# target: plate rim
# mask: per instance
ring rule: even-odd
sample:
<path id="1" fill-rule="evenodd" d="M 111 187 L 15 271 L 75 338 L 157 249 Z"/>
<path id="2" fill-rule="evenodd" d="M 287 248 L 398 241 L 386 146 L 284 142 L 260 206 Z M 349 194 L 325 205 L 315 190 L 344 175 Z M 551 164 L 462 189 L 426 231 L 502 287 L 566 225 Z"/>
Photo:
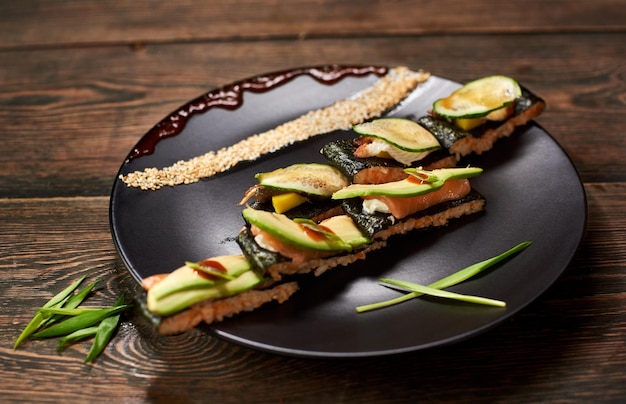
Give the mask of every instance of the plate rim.
<path id="1" fill-rule="evenodd" d="M 570 256 L 567 264 L 554 273 L 551 281 L 543 286 L 528 303 L 521 305 L 501 316 L 495 321 L 450 338 L 416 346 L 410 346 L 385 350 L 358 352 L 327 352 L 304 350 L 273 346 L 260 342 L 250 341 L 228 333 L 219 328 L 219 323 L 211 325 L 202 324 L 201 328 L 223 339 L 254 349 L 266 352 L 291 356 L 313 358 L 353 358 L 396 355 L 456 343 L 483 333 L 496 327 L 507 319 L 515 315 L 525 308 L 548 290 L 571 264 L 585 236 L 588 218 L 588 209 L 587 196 L 581 176 L 567 152 L 554 136 L 534 120 L 529 124 L 535 127 L 556 145 L 570 165 L 582 192 L 583 212 L 582 212 L 583 221 L 580 233 L 577 237 L 576 246 Z M 128 162 L 133 148 L 127 157 L 120 166 L 114 181 L 109 200 L 109 221 L 110 229 L 117 253 L 121 258 L 125 268 L 139 284 L 142 280 L 131 267 L 130 261 L 125 252 L 116 234 L 114 220 L 115 213 L 114 198 L 117 187 L 121 186 L 119 178 Z M 230 84 L 209 91 L 202 96 L 190 100 L 169 114 L 142 136 L 133 147 L 134 148 L 159 125 L 181 110 L 188 107 L 200 98 L 212 93 L 216 93 L 232 85 Z M 238 80 L 232 84 L 241 83 L 260 77 L 275 74 L 279 74 L 296 70 L 326 68 L 330 66 L 339 67 L 352 67 L 348 65 L 318 65 L 314 66 L 279 70 L 274 72 L 258 74 L 247 79 Z M 439 76 L 434 76 L 454 83 L 458 82 Z M 362 67 L 365 65 L 359 65 L 355 67 Z"/>

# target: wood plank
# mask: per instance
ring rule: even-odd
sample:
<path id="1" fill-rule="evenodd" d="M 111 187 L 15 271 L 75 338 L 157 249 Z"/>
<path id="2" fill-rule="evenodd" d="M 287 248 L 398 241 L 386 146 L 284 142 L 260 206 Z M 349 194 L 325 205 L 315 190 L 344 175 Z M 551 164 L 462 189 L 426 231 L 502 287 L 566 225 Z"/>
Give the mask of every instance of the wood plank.
<path id="1" fill-rule="evenodd" d="M 497 72 L 512 75 L 548 101 L 548 110 L 537 120 L 564 146 L 586 181 L 623 181 L 626 175 L 622 132 L 626 122 L 621 75 L 623 68 L 621 51 L 626 40 L 626 34 L 594 34 L 581 39 L 565 35 L 531 36 L 522 35 L 453 37 L 367 38 L 356 40 L 309 40 L 301 42 L 271 41 L 260 47 L 254 42 L 171 45 L 157 45 L 135 50 L 124 47 L 64 49 L 6 53 L 0 61 L 0 110 L 2 153 L 0 157 L 0 197 L 91 195 L 108 195 L 117 170 L 132 147 L 148 129 L 182 104 L 211 89 L 256 74 L 298 66 L 331 63 L 404 65 L 428 70 L 435 74 L 461 81 Z M 458 58 L 472 48 L 473 59 L 460 63 Z M 597 133 L 597 119 L 602 119 L 603 133 Z M 603 142 L 597 143 L 591 136 L 603 136 Z"/>
<path id="2" fill-rule="evenodd" d="M 215 1 L 202 3 L 190 0 L 163 2 L 156 0 L 139 0 L 128 2 L 109 0 L 59 1 L 22 0 L 0 3 L 0 48 L 88 44 L 198 41 L 232 39 L 302 38 L 306 37 L 437 34 L 482 34 L 491 33 L 623 31 L 626 27 L 626 10 L 620 0 L 571 1 L 567 0 L 508 2 L 504 7 L 500 0 L 469 2 L 464 0 L 432 1 L 427 2 L 404 0 L 355 2 L 351 0 L 294 0 L 287 2 L 264 0 Z"/>
<path id="3" fill-rule="evenodd" d="M 393 402 L 434 401 L 622 402 L 626 396 L 626 311 L 626 189 L 623 132 L 626 122 L 623 45 L 626 41 L 626 8 L 623 0 L 533 0 L 505 3 L 498 0 L 380 1 L 325 0 L 119 1 L 107 0 L 24 0 L 0 2 L 0 306 L 0 376 L 0 395 L 6 402 L 202 402 L 207 400 L 224 403 L 255 402 Z M 561 277 L 539 299 L 493 330 L 458 344 L 404 355 L 356 360 L 314 360 L 278 357 L 226 342 L 201 329 L 174 337 L 162 337 L 134 310 L 124 317 L 120 330 L 95 366 L 81 364 L 91 342 L 81 342 L 58 354 L 55 340 L 30 341 L 15 352 L 11 345 L 38 306 L 81 274 L 104 280 L 90 302 L 110 305 L 122 292 L 134 297 L 141 289 L 124 268 L 111 239 L 108 218 L 109 191 L 120 163 L 145 131 L 183 103 L 211 89 L 258 73 L 324 63 L 405 65 L 461 81 L 496 72 L 512 75 L 547 100 L 549 109 L 538 120 L 564 147 L 585 180 L 589 214 L 586 234 L 575 257 Z"/>
<path id="4" fill-rule="evenodd" d="M 349 361 L 308 360 L 278 357 L 228 343 L 200 330 L 173 337 L 160 337 L 137 313 L 125 318 L 119 331 L 95 367 L 81 364 L 89 346 L 88 342 L 77 344 L 58 355 L 55 340 L 30 341 L 15 352 L 10 346 L 37 307 L 70 282 L 83 274 L 104 280 L 98 293 L 90 301 L 96 304 L 109 304 L 122 292 L 135 293 L 136 286 L 117 257 L 107 229 L 108 198 L 0 199 L 0 268 L 3 272 L 0 295 L 10 305 L 0 313 L 0 339 L 6 342 L 0 349 L 0 371 L 4 377 L 0 392 L 5 400 L 28 398 L 33 401 L 99 401 L 105 394 L 109 400 L 155 401 L 186 400 L 201 401 L 209 395 L 218 402 L 240 402 L 242 397 L 263 397 L 264 402 L 309 400 L 318 402 L 336 401 L 336 391 L 342 391 L 352 401 L 409 401 L 417 397 L 438 401 L 466 398 L 504 400 L 524 388 L 524 397 L 530 401 L 575 401 L 583 398 L 617 402 L 623 395 L 623 370 L 626 365 L 624 346 L 626 315 L 624 309 L 626 218 L 623 214 L 626 203 L 626 183 L 588 184 L 589 220 L 587 235 L 573 262 L 558 281 L 539 299 L 510 320 L 485 334 L 455 345 L 400 356 Z M 281 383 L 281 389 L 273 389 L 272 379 Z M 203 386 L 197 389 L 180 386 Z"/>

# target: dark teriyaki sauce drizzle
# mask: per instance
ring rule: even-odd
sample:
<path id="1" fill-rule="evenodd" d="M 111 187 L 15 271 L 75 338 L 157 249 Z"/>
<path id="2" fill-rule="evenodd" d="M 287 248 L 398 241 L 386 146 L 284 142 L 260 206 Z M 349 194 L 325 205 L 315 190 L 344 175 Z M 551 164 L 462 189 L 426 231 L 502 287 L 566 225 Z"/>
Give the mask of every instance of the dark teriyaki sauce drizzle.
<path id="1" fill-rule="evenodd" d="M 288 82 L 299 76 L 308 75 L 324 85 L 331 85 L 337 83 L 345 77 L 350 76 L 360 77 L 372 74 L 383 76 L 388 72 L 388 68 L 383 66 L 355 66 L 326 65 L 322 66 L 301 68 L 261 75 L 216 89 L 205 94 L 186 104 L 154 126 L 137 144 L 129 154 L 127 158 L 126 163 L 136 158 L 153 153 L 156 145 L 160 140 L 178 135 L 183 129 L 190 118 L 195 114 L 205 112 L 213 108 L 221 108 L 234 110 L 242 105 L 244 91 L 249 91 L 255 93 L 261 93 L 270 90 Z"/>

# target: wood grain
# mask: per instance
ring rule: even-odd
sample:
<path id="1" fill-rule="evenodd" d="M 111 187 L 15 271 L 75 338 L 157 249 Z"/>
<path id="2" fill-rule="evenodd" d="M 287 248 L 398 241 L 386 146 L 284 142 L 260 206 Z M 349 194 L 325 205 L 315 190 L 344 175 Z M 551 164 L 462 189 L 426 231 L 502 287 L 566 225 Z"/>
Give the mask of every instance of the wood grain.
<path id="1" fill-rule="evenodd" d="M 117 47 L 93 49 L 66 49 L 26 52 L 10 52 L 11 57 L 0 60 L 0 117 L 5 123 L 0 133 L 5 153 L 0 156 L 0 196 L 38 197 L 80 195 L 107 195 L 120 165 L 133 146 L 147 130 L 184 103 L 212 89 L 253 75 L 297 66 L 330 63 L 407 65 L 460 81 L 496 72 L 512 75 L 547 100 L 548 110 L 538 120 L 563 146 L 570 155 L 585 180 L 602 182 L 623 180 L 626 172 L 624 160 L 619 158 L 624 152 L 622 128 L 626 127 L 626 115 L 620 113 L 626 92 L 623 82 L 624 68 L 620 51 L 626 40 L 626 34 L 593 34 L 578 42 L 575 50 L 562 46 L 568 36 L 560 35 L 540 36 L 531 41 L 525 35 L 441 38 L 436 43 L 427 38 L 361 39 L 355 47 L 349 39 L 302 41 L 297 48 L 287 42 L 271 42 L 259 48 L 257 43 L 164 45 L 150 46 L 138 51 Z M 459 57 L 468 47 L 472 47 L 472 60 L 458 64 Z M 602 133 L 597 133 L 597 118 L 602 110 Z M 395 56 L 392 49 L 402 49 L 401 57 Z M 601 136 L 604 141 L 598 144 L 592 136 Z M 593 55 L 593 60 L 574 56 Z M 351 48 L 350 57 L 344 56 L 347 48 Z M 541 48 L 535 48 L 535 40 L 542 43 Z M 253 63 L 257 58 L 266 62 Z"/>
<path id="2" fill-rule="evenodd" d="M 269 39 L 294 39 L 306 37 L 439 34 L 485 34 L 496 33 L 625 31 L 626 12 L 620 0 L 570 1 L 566 0 L 510 2 L 503 6 L 499 0 L 484 0 L 476 3 L 460 0 L 426 1 L 407 0 L 363 1 L 356 5 L 352 0 L 292 0 L 285 2 L 258 0 L 240 0 L 199 2 L 189 0 L 164 2 L 153 0 L 122 2 L 112 0 L 66 1 L 23 0 L 19 2 L 1 2 L 0 7 L 3 22 L 0 26 L 0 48 L 66 46 L 108 44 L 140 44 L 154 42 L 194 42 L 212 40 Z"/>
<path id="3" fill-rule="evenodd" d="M 626 398 L 626 190 L 623 131 L 626 126 L 626 8 L 622 0 L 533 0 L 504 3 L 498 0 L 382 1 L 320 0 L 247 0 L 199 1 L 26 0 L 0 3 L 0 325 L 0 402 L 322 402 L 624 402 Z M 587 232 L 572 262 L 559 279 L 539 299 L 497 328 L 462 343 L 404 355 L 352 360 L 319 360 L 292 358 L 256 351 L 220 339 L 203 329 L 172 337 L 162 337 L 134 310 L 125 315 L 118 333 L 96 364 L 81 364 L 91 342 L 81 342 L 58 354 L 54 340 L 30 340 L 14 352 L 11 346 L 38 306 L 82 274 L 103 281 L 89 304 L 110 305 L 122 292 L 135 297 L 141 290 L 119 259 L 109 232 L 108 213 L 109 193 L 117 171 L 129 150 L 147 130 L 182 104 L 214 88 L 260 73 L 325 63 L 404 65 L 462 82 L 495 72 L 511 75 L 548 101 L 548 109 L 537 121 L 564 147 L 584 181 L 588 205 Z M 557 179 L 546 173 L 545 189 Z"/>
<path id="4" fill-rule="evenodd" d="M 29 341 L 15 352 L 5 343 L 0 349 L 0 371 L 3 375 L 0 391 L 6 399 L 28 395 L 37 401 L 98 401 L 102 394 L 113 400 L 129 399 L 166 401 L 181 398 L 199 402 L 208 394 L 220 402 L 240 402 L 240 384 L 246 384 L 246 394 L 266 402 L 308 400 L 333 401 L 344 398 L 348 401 L 407 401 L 418 395 L 434 401 L 451 400 L 461 396 L 469 400 L 511 396 L 521 387 L 528 401 L 544 401 L 560 383 L 563 390 L 574 379 L 581 385 L 570 397 L 553 397 L 567 401 L 595 397 L 589 392 L 601 389 L 605 399 L 618 398 L 624 393 L 618 386 L 624 377 L 626 323 L 623 308 L 626 283 L 623 273 L 626 252 L 623 248 L 626 219 L 618 210 L 626 199 L 626 186 L 622 184 L 597 184 L 586 187 L 591 212 L 585 241 L 569 269 L 542 297 L 511 320 L 482 336 L 451 346 L 394 357 L 351 360 L 305 360 L 264 354 L 223 341 L 199 329 L 173 338 L 159 336 L 145 319 L 135 312 L 126 316 L 116 337 L 95 365 L 83 365 L 81 361 L 89 347 L 89 342 L 78 344 L 57 355 L 55 341 Z M 2 310 L 0 336 L 3 341 L 14 341 L 36 307 L 82 274 L 105 280 L 91 302 L 95 304 L 110 304 L 119 292 L 138 293 L 137 286 L 116 257 L 108 230 L 106 197 L 0 200 L 0 222 L 12 224 L 2 230 L 16 254 L 8 249 L 7 242 L 0 246 L 0 267 L 4 272 L 0 289 L 2 307 L 10 306 L 11 310 Z M 607 251 L 614 251 L 613 257 L 601 266 L 589 266 L 602 260 Z M 88 377 L 90 381 L 79 390 L 70 388 L 76 381 Z M 283 382 L 284 389 L 271 388 Z M 181 389 L 181 385 L 203 387 Z"/>

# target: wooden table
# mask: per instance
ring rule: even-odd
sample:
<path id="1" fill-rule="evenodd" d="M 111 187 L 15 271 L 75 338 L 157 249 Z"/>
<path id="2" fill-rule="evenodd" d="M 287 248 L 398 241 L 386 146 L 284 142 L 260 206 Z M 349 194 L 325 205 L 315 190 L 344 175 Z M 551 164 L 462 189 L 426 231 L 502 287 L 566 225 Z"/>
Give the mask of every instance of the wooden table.
<path id="1" fill-rule="evenodd" d="M 345 0 L 241 1 L 132 1 L 89 0 L 61 2 L 25 1 L 0 3 L 0 337 L 0 393 L 2 401 L 65 402 L 410 402 L 414 401 L 583 402 L 615 402 L 626 399 L 626 171 L 624 137 L 626 123 L 626 4 L 620 0 L 503 2 L 495 0 L 420 2 L 399 0 L 358 2 Z M 82 364 L 89 343 L 76 345 L 59 354 L 54 340 L 30 341 L 15 351 L 11 346 L 38 306 L 82 274 L 105 280 L 94 302 L 111 302 L 122 293 L 132 293 L 138 289 L 116 252 L 110 234 L 108 216 L 109 195 L 118 168 L 133 145 L 153 125 L 183 103 L 211 89 L 264 72 L 325 63 L 403 65 L 462 81 L 498 72 L 513 76 L 547 100 L 548 109 L 537 121 L 553 135 L 576 164 L 589 199 L 586 236 L 570 266 L 551 288 L 523 311 L 491 331 L 455 345 L 398 356 L 349 360 L 302 359 L 254 351 L 197 330 L 173 337 L 161 337 L 135 314 L 125 318 L 112 342 L 94 365 Z"/>

